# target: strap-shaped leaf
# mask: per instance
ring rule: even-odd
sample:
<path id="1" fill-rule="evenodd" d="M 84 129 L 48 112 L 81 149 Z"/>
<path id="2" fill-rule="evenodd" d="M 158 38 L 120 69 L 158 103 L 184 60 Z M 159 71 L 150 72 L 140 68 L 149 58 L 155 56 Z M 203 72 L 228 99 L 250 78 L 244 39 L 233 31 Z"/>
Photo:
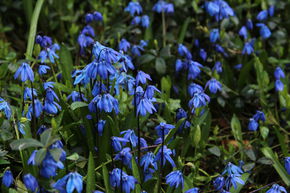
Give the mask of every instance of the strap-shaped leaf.
<path id="1" fill-rule="evenodd" d="M 25 138 L 27 139 L 21 139 L 12 141 L 10 144 L 11 149 L 16 150 L 23 150 L 30 147 L 43 147 L 43 144 L 40 142 L 34 139 L 30 138 Z"/>

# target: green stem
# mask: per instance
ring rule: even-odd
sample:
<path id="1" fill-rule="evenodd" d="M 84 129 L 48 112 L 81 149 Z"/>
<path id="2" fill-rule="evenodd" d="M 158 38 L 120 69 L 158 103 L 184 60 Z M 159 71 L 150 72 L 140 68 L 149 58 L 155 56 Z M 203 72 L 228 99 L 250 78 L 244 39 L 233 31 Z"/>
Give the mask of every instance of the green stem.
<path id="1" fill-rule="evenodd" d="M 38 20 L 41 9 L 44 2 L 44 0 L 37 0 L 37 2 L 32 15 L 31 23 L 29 33 L 28 39 L 28 43 L 26 52 L 25 57 L 26 59 L 30 59 L 32 56 L 33 49 L 34 45 L 35 38 L 37 27 Z"/>
<path id="2" fill-rule="evenodd" d="M 163 43 L 163 47 L 166 47 L 166 27 L 165 18 L 165 14 L 163 10 L 162 13 L 162 29 Z"/>

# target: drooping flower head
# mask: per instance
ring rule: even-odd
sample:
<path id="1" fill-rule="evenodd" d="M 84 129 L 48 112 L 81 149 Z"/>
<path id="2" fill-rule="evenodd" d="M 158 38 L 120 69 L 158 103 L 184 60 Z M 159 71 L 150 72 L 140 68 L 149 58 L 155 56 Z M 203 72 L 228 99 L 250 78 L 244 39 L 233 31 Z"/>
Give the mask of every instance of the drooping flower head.
<path id="1" fill-rule="evenodd" d="M 166 184 L 167 184 L 172 187 L 176 188 L 176 189 L 180 187 L 183 188 L 184 184 L 184 180 L 182 172 L 178 170 L 174 170 L 176 171 L 173 171 L 166 176 Z"/>
<path id="2" fill-rule="evenodd" d="M 16 79 L 20 77 L 20 79 L 22 82 L 26 82 L 24 81 L 29 80 L 33 82 L 34 80 L 34 75 L 33 71 L 29 65 L 30 64 L 23 62 L 25 63 L 22 63 L 15 73 L 14 75 L 14 79 Z"/>
<path id="3" fill-rule="evenodd" d="M 8 188 L 11 186 L 14 180 L 13 175 L 10 169 L 9 169 L 5 171 L 2 178 L 2 184 Z"/>
<path id="4" fill-rule="evenodd" d="M 125 12 L 129 12 L 131 16 L 134 16 L 136 14 L 138 15 L 142 13 L 142 8 L 139 2 L 135 1 L 137 2 L 132 1 L 131 2 L 130 1 L 128 5 L 124 10 Z"/>
<path id="5" fill-rule="evenodd" d="M 60 191 L 61 192 L 73 193 L 75 189 L 78 193 L 81 193 L 83 189 L 83 177 L 77 172 L 71 172 L 65 176 L 57 181 L 57 182 L 53 184 L 53 188 Z"/>

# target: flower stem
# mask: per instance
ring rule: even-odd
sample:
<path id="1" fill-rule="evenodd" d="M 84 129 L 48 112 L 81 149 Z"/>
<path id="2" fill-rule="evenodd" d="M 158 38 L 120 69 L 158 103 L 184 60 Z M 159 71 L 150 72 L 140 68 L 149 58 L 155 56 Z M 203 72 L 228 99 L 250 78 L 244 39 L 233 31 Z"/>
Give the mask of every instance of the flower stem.
<path id="1" fill-rule="evenodd" d="M 163 47 L 166 47 L 166 29 L 165 14 L 163 10 L 162 12 L 162 29 L 163 43 Z"/>

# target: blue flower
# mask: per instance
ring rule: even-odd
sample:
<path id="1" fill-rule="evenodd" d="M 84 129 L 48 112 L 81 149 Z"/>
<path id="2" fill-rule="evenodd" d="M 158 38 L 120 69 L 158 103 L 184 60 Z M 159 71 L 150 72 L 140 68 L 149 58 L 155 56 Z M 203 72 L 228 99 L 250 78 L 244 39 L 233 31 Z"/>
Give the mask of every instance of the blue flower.
<path id="1" fill-rule="evenodd" d="M 140 16 L 136 16 L 132 19 L 131 24 L 132 25 L 139 25 L 141 21 L 141 17 Z"/>
<path id="2" fill-rule="evenodd" d="M 176 127 L 170 124 L 167 124 L 163 122 L 162 122 L 157 126 L 155 128 L 156 132 L 157 130 L 157 134 L 159 137 L 163 137 L 168 134 L 171 129 L 175 128 Z"/>
<path id="3" fill-rule="evenodd" d="M 127 55 L 123 55 L 120 59 L 119 63 L 122 65 L 122 69 L 121 67 L 120 71 L 124 71 L 127 72 L 128 68 L 134 70 L 135 68 L 132 62 L 132 58 L 131 57 Z M 128 76 L 127 73 L 126 76 Z"/>
<path id="4" fill-rule="evenodd" d="M 143 174 L 144 172 L 144 182 L 145 182 L 153 178 L 153 173 L 156 171 L 154 169 L 150 168 L 149 169 L 144 171 Z"/>
<path id="5" fill-rule="evenodd" d="M 284 187 L 277 184 L 273 184 L 272 187 L 265 193 L 287 193 L 286 189 Z"/>
<path id="6" fill-rule="evenodd" d="M 45 100 L 43 108 L 44 111 L 49 114 L 57 114 L 59 109 L 60 110 L 61 110 L 61 106 L 57 103 L 56 102 L 52 102 Z"/>
<path id="7" fill-rule="evenodd" d="M 146 98 L 151 99 L 154 97 L 155 92 L 161 93 L 160 92 L 156 87 L 152 85 L 148 85 L 146 89 L 145 94 Z"/>
<path id="8" fill-rule="evenodd" d="M 125 145 L 125 143 L 129 142 L 129 140 L 124 138 L 118 137 L 113 137 L 111 138 L 112 142 L 112 146 L 115 152 L 118 152 L 122 150 L 122 144 Z"/>
<path id="9" fill-rule="evenodd" d="M 99 121 L 96 125 L 99 136 L 102 136 L 104 127 L 106 122 L 106 120 L 99 120 Z"/>
<path id="10" fill-rule="evenodd" d="M 85 15 L 85 22 L 87 23 L 91 23 L 92 22 L 94 18 L 93 19 L 93 14 L 89 13 Z"/>
<path id="11" fill-rule="evenodd" d="M 50 46 L 51 47 L 44 49 L 46 50 L 42 50 L 39 54 L 39 56 L 38 56 L 41 61 L 42 64 L 43 62 L 44 64 L 45 60 L 50 59 L 48 60 L 52 63 L 55 63 L 55 58 L 59 58 L 59 57 L 55 52 L 60 49 L 60 46 L 56 43 Z"/>
<path id="12" fill-rule="evenodd" d="M 268 11 L 266 10 L 262 10 L 264 11 L 259 12 L 256 18 L 257 20 L 262 21 L 267 19 L 268 15 Z"/>
<path id="13" fill-rule="evenodd" d="M 218 191 L 222 190 L 225 184 L 225 180 L 223 176 L 218 176 L 220 177 L 215 178 L 213 182 L 213 185 L 216 191 Z"/>
<path id="14" fill-rule="evenodd" d="M 33 175 L 29 174 L 27 174 L 23 176 L 23 181 L 27 189 L 33 192 L 36 192 L 38 189 L 39 188 L 38 183 L 36 179 Z"/>
<path id="15" fill-rule="evenodd" d="M 178 52 L 180 56 L 183 56 L 187 58 L 185 59 L 191 60 L 192 59 L 192 55 L 188 49 L 187 48 L 187 47 L 182 44 L 178 44 Z"/>
<path id="16" fill-rule="evenodd" d="M 147 111 L 150 114 L 154 114 L 152 113 L 157 111 L 156 110 L 154 106 L 150 100 L 146 98 L 142 98 L 144 99 L 141 99 L 137 107 L 137 115 L 146 116 Z"/>
<path id="17" fill-rule="evenodd" d="M 52 40 L 51 38 L 47 36 L 43 36 L 37 35 L 36 38 L 36 40 L 35 40 L 37 44 L 38 44 L 42 47 L 44 48 L 48 47 L 52 44 Z"/>
<path id="18" fill-rule="evenodd" d="M 173 153 L 171 149 L 167 148 L 168 147 L 164 145 L 163 148 L 163 156 L 162 165 L 163 167 L 166 163 L 167 160 L 172 166 L 172 167 L 176 167 L 176 166 L 172 158 L 171 157 L 171 156 Z M 153 160 L 155 161 L 161 162 L 159 161 L 161 161 L 162 153 L 162 148 L 160 147 L 157 154 L 156 155 L 155 159 Z"/>
<path id="19" fill-rule="evenodd" d="M 87 100 L 82 92 L 82 94 L 79 93 L 81 92 L 74 91 L 73 90 L 71 94 L 67 96 L 67 100 L 71 100 L 70 99 L 74 102 L 79 101 L 83 101 L 81 100 L 87 101 Z"/>
<path id="20" fill-rule="evenodd" d="M 176 72 L 180 72 L 182 69 L 186 69 L 187 67 L 185 62 L 181 62 L 183 61 L 179 59 L 177 59 L 175 64 L 175 68 Z"/>
<path id="21" fill-rule="evenodd" d="M 56 94 L 53 89 L 49 88 L 47 89 L 46 90 L 46 94 L 45 99 L 46 101 L 53 102 L 55 98 L 58 102 L 59 100 L 59 99 L 57 95 Z"/>
<path id="22" fill-rule="evenodd" d="M 131 165 L 132 155 L 130 151 L 132 150 L 128 147 L 126 147 L 123 149 L 117 154 L 116 155 L 114 158 L 116 160 L 121 160 L 119 161 L 123 162 L 124 165 L 126 165 L 131 168 Z"/>
<path id="23" fill-rule="evenodd" d="M 238 64 L 233 67 L 237 70 L 240 70 L 243 66 L 243 64 Z"/>
<path id="24" fill-rule="evenodd" d="M 141 157 L 140 165 L 143 166 L 144 170 L 144 172 L 148 170 L 150 165 L 156 170 L 157 170 L 157 163 L 154 161 L 155 157 L 154 153 L 150 152 L 148 152 L 144 155 L 143 155 L 142 159 Z"/>
<path id="25" fill-rule="evenodd" d="M 0 96 L 0 111 L 3 111 L 7 119 L 10 119 L 12 112 L 12 111 L 8 103 L 9 102 L 7 102 L 2 98 Z"/>
<path id="26" fill-rule="evenodd" d="M 215 16 L 215 15 L 219 14 L 220 10 L 219 5 L 215 2 L 206 2 L 205 6 L 206 10 L 210 16 Z"/>
<path id="27" fill-rule="evenodd" d="M 183 118 L 187 118 L 188 116 L 187 117 L 187 113 L 183 108 L 179 108 L 176 114 L 176 120 L 178 121 Z M 189 128 L 191 124 L 189 121 L 185 120 L 183 124 L 182 124 L 179 129 L 180 131 L 183 127 L 185 128 Z"/>
<path id="28" fill-rule="evenodd" d="M 284 87 L 284 85 L 282 81 L 281 80 L 277 80 L 276 79 L 275 84 L 276 91 L 283 91 Z"/>
<path id="29" fill-rule="evenodd" d="M 147 79 L 151 81 L 152 80 L 149 74 L 146 74 L 146 73 L 142 71 L 138 71 L 138 73 L 136 77 L 136 84 L 139 85 L 139 83 L 144 84 L 146 84 L 146 81 Z"/>
<path id="30" fill-rule="evenodd" d="M 122 191 L 126 193 L 130 193 L 132 189 L 133 191 L 135 187 L 135 185 L 137 182 L 137 180 L 132 176 L 127 175 L 124 171 L 120 171 L 122 170 L 118 168 L 116 168 L 112 170 L 113 171 L 109 173 L 110 179 L 110 183 L 112 187 L 120 187 L 120 183 L 122 179 Z M 122 172 L 122 177 L 121 175 Z"/>
<path id="31" fill-rule="evenodd" d="M 98 95 L 101 95 L 103 91 L 104 92 L 107 92 L 108 89 L 107 88 L 104 84 L 100 82 L 96 82 L 94 85 L 92 92 L 92 94 L 94 97 Z"/>
<path id="32" fill-rule="evenodd" d="M 2 184 L 8 188 L 11 186 L 14 180 L 13 175 L 11 171 L 11 169 L 10 171 L 9 169 L 5 171 L 3 175 L 2 182 Z"/>
<path id="33" fill-rule="evenodd" d="M 138 14 L 142 13 L 142 8 L 140 4 L 138 3 L 140 2 L 134 2 L 132 0 L 124 10 L 125 12 L 129 12 L 131 16 L 134 16 L 135 14 L 140 15 Z"/>
<path id="34" fill-rule="evenodd" d="M 41 76 L 47 73 L 47 69 L 48 70 L 51 68 L 49 66 L 45 65 L 40 65 L 38 69 L 38 72 L 40 76 Z"/>
<path id="35" fill-rule="evenodd" d="M 256 111 L 256 113 L 253 117 L 253 119 L 257 121 L 262 120 L 264 123 L 266 121 L 265 114 L 261 111 Z"/>
<path id="36" fill-rule="evenodd" d="M 180 187 L 183 188 L 184 184 L 184 180 L 182 172 L 178 170 L 174 171 L 173 171 L 166 176 L 166 184 L 167 184 L 171 187 L 177 188 L 176 189 Z"/>
<path id="37" fill-rule="evenodd" d="M 89 104 L 88 109 L 89 107 L 90 112 L 97 112 L 97 107 L 100 111 L 111 112 L 114 110 L 116 114 L 120 111 L 119 110 L 118 104 L 119 106 L 118 100 L 113 97 L 113 96 L 108 93 L 107 94 L 99 95 L 98 95 L 95 97 L 93 99 Z"/>
<path id="38" fill-rule="evenodd" d="M 214 94 L 218 93 L 217 92 L 217 91 L 221 91 L 222 90 L 222 86 L 220 82 L 213 78 L 206 83 L 206 87 L 209 87 L 210 92 Z"/>
<path id="39" fill-rule="evenodd" d="M 265 39 L 269 38 L 271 36 L 271 32 L 269 28 L 264 24 L 263 23 L 259 23 L 255 25 L 257 26 L 261 29 L 259 31 L 262 38 Z"/>
<path id="40" fill-rule="evenodd" d="M 231 174 L 226 178 L 225 185 L 227 190 L 229 190 L 231 186 L 234 186 L 234 189 L 237 189 L 237 183 L 243 185 L 245 184 L 243 180 L 240 177 L 242 176 L 239 174 Z"/>
<path id="41" fill-rule="evenodd" d="M 245 54 L 249 55 L 253 53 L 254 51 L 254 41 L 252 40 L 253 41 L 245 42 L 245 43 L 244 47 L 242 51 L 243 56 Z"/>
<path id="42" fill-rule="evenodd" d="M 244 26 L 243 25 L 239 31 L 239 35 L 243 37 L 245 39 L 247 39 L 247 28 Z"/>
<path id="43" fill-rule="evenodd" d="M 92 37 L 86 35 L 81 33 L 78 37 L 78 40 L 77 40 L 80 47 L 80 51 L 81 55 L 84 55 L 85 53 L 85 48 L 93 44 L 94 41 Z"/>
<path id="44" fill-rule="evenodd" d="M 150 20 L 148 15 L 143 15 L 141 18 L 141 26 L 145 28 L 148 28 L 150 23 Z"/>
<path id="45" fill-rule="evenodd" d="M 221 73 L 223 71 L 222 67 L 222 63 L 218 61 L 217 61 L 212 69 L 212 71 L 216 71 L 217 73 Z"/>
<path id="46" fill-rule="evenodd" d="M 188 92 L 191 97 L 193 97 L 195 93 L 202 92 L 203 92 L 203 89 L 201 85 L 200 87 L 200 85 L 195 83 L 191 83 L 188 87 Z"/>
<path id="47" fill-rule="evenodd" d="M 241 168 L 235 165 L 230 162 L 226 165 L 225 169 L 222 174 L 223 175 L 227 173 L 228 175 L 235 174 L 242 174 L 244 173 Z"/>
<path id="48" fill-rule="evenodd" d="M 26 134 L 25 129 L 24 131 L 25 125 L 23 124 L 19 121 L 17 123 L 17 127 L 20 133 L 24 135 Z"/>
<path id="49" fill-rule="evenodd" d="M 92 52 L 97 60 L 97 61 L 101 61 L 103 60 L 107 63 L 111 64 L 115 63 L 119 61 L 122 55 L 122 54 L 118 52 L 111 48 L 103 46 L 103 45 L 98 42 L 95 42 Z"/>
<path id="50" fill-rule="evenodd" d="M 198 193 L 199 192 L 199 188 L 192 188 L 188 190 L 184 193 Z"/>
<path id="51" fill-rule="evenodd" d="M 200 67 L 204 67 L 201 64 L 195 61 L 191 61 L 191 59 L 188 63 L 188 80 L 193 79 L 193 80 L 197 78 L 201 72 Z"/>
<path id="52" fill-rule="evenodd" d="M 152 10 L 158 13 L 161 13 L 163 11 L 166 13 L 172 13 L 174 12 L 174 8 L 173 4 L 165 2 L 166 1 L 160 0 L 153 6 Z"/>
<path id="53" fill-rule="evenodd" d="M 290 157 L 286 157 L 284 161 L 284 165 L 286 170 L 289 176 L 290 174 Z"/>
<path id="54" fill-rule="evenodd" d="M 45 90 L 49 88 L 54 88 L 53 84 L 54 86 L 54 82 L 46 82 L 44 83 L 43 84 L 44 91 Z"/>
<path id="55" fill-rule="evenodd" d="M 281 67 L 276 67 L 275 72 L 274 70 L 274 75 L 276 80 L 281 78 L 285 78 L 285 74 L 283 70 L 282 71 Z"/>
<path id="56" fill-rule="evenodd" d="M 104 60 L 98 62 L 97 61 L 93 61 L 93 62 L 87 65 L 86 74 L 88 77 L 94 80 L 95 79 L 97 79 L 97 75 L 98 75 L 103 79 L 105 80 L 106 79 L 110 76 L 109 75 L 113 74 L 117 71 L 116 70 L 112 64 L 107 62 Z"/>
<path id="57" fill-rule="evenodd" d="M 87 25 L 82 29 L 81 34 L 86 35 L 93 37 L 95 36 L 95 34 L 94 29 L 89 25 Z"/>
<path id="58" fill-rule="evenodd" d="M 34 102 L 34 107 L 33 109 L 33 104 L 32 104 L 28 107 L 28 111 L 26 115 L 27 119 L 31 120 L 33 115 L 33 110 L 34 112 L 35 110 L 34 115 L 36 118 L 40 117 L 40 116 L 42 113 L 43 107 L 41 102 L 37 99 L 35 99 Z"/>
<path id="59" fill-rule="evenodd" d="M 210 41 L 211 43 L 215 43 L 219 38 L 219 29 L 212 29 L 210 33 Z"/>
<path id="60" fill-rule="evenodd" d="M 224 55 L 224 57 L 228 57 L 228 55 L 225 51 L 223 47 L 217 44 L 215 46 L 215 50 L 220 53 Z"/>
<path id="61" fill-rule="evenodd" d="M 62 178 L 58 180 L 57 181 L 57 182 L 53 184 L 53 188 L 59 190 L 60 192 L 73 193 L 75 189 L 78 193 L 81 193 L 83 189 L 83 178 L 79 173 L 75 172 L 71 172 Z"/>
<path id="62" fill-rule="evenodd" d="M 121 50 L 125 52 L 127 52 L 131 45 L 130 44 L 126 39 L 122 38 L 119 44 L 119 50 Z"/>
<path id="63" fill-rule="evenodd" d="M 109 174 L 110 183 L 112 187 L 118 187 L 120 186 L 121 176 L 121 169 L 117 168 L 116 168 L 112 170 Z M 122 172 L 123 174 L 123 171 Z"/>
<path id="64" fill-rule="evenodd" d="M 209 101 L 210 101 L 210 97 L 203 92 L 198 92 L 194 94 L 192 99 L 189 102 L 189 107 L 193 109 L 198 108 L 204 106 L 206 106 Z"/>
<path id="65" fill-rule="evenodd" d="M 101 13 L 97 11 L 96 10 L 93 14 L 93 18 L 96 22 L 101 21 L 103 21 L 103 17 Z"/>
<path id="66" fill-rule="evenodd" d="M 207 57 L 207 53 L 204 49 L 200 49 L 199 54 L 201 58 L 205 61 Z"/>
<path id="67" fill-rule="evenodd" d="M 51 154 L 49 153 L 47 153 L 44 159 L 41 164 L 40 175 L 45 178 L 48 178 L 53 177 L 57 175 L 56 171 L 59 167 L 59 169 L 63 169 L 64 167 L 63 163 L 60 161 L 55 161 Z"/>
<path id="68" fill-rule="evenodd" d="M 20 79 L 22 82 L 26 82 L 24 81 L 29 80 L 33 82 L 34 80 L 34 74 L 31 68 L 28 63 L 23 62 L 25 63 L 22 63 L 20 67 L 17 70 L 14 75 L 14 79 L 17 79 L 20 75 Z"/>
<path id="69" fill-rule="evenodd" d="M 273 5 L 271 5 L 268 10 L 268 13 L 270 17 L 273 17 L 275 12 L 275 6 Z"/>
<path id="70" fill-rule="evenodd" d="M 253 23 L 251 19 L 248 19 L 246 23 L 247 28 L 250 30 L 254 29 L 253 28 Z"/>
<path id="71" fill-rule="evenodd" d="M 36 165 L 35 159 L 36 153 L 39 151 L 35 150 L 31 153 L 31 154 L 27 162 L 28 165 Z"/>
<path id="72" fill-rule="evenodd" d="M 121 132 L 119 133 L 122 135 L 124 134 L 123 138 L 127 140 L 131 143 L 133 147 L 136 147 L 137 146 L 138 138 L 133 130 L 129 129 Z"/>

